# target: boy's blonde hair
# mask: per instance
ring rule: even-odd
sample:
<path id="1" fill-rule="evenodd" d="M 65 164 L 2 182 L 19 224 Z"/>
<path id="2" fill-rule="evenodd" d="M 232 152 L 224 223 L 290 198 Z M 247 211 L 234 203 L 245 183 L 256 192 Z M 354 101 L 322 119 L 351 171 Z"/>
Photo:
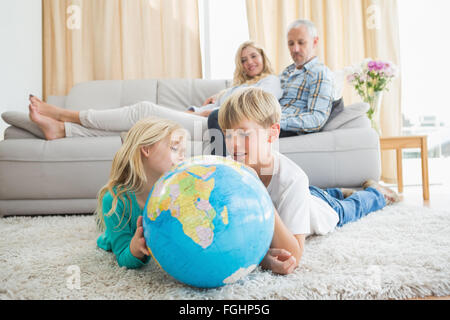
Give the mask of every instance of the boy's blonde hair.
<path id="1" fill-rule="evenodd" d="M 242 43 L 238 49 L 235 56 L 235 68 L 233 80 L 233 86 L 236 86 L 244 84 L 253 84 L 257 82 L 261 79 L 269 75 L 274 74 L 270 61 L 266 54 L 264 48 L 252 41 L 247 41 Z M 262 57 L 263 65 L 263 69 L 261 74 L 255 77 L 250 77 L 244 72 L 244 68 L 241 60 L 242 52 L 246 47 L 251 47 L 257 50 Z"/>
<path id="2" fill-rule="evenodd" d="M 281 116 L 281 108 L 279 103 L 275 96 L 259 88 L 245 88 L 233 93 L 222 105 L 219 110 L 218 121 L 219 119 L 219 125 L 222 130 L 230 129 L 244 120 L 253 120 L 264 128 L 268 128 L 275 124 L 280 122 Z"/>
<path id="3" fill-rule="evenodd" d="M 105 230 L 104 216 L 110 216 L 115 212 L 119 199 L 123 201 L 125 195 L 130 205 L 130 213 L 132 201 L 128 192 L 137 192 L 142 189 L 147 179 L 141 155 L 141 147 L 146 146 L 151 146 L 167 137 L 171 136 L 174 132 L 179 130 L 183 137 L 186 131 L 178 124 L 170 120 L 154 117 L 150 117 L 138 121 L 128 132 L 122 145 L 115 155 L 112 164 L 109 179 L 106 185 L 102 187 L 98 193 L 98 202 L 96 212 L 97 227 L 101 230 Z M 107 191 L 113 196 L 112 206 L 110 212 L 103 212 L 102 204 L 103 198 Z M 123 214 L 118 225 L 121 225 L 124 217 Z"/>

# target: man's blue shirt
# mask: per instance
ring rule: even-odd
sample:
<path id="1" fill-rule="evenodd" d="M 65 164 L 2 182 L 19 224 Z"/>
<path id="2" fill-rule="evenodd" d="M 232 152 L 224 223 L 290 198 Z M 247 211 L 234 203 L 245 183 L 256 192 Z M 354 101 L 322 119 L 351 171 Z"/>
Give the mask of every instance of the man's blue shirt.
<path id="1" fill-rule="evenodd" d="M 299 133 L 310 133 L 320 131 L 328 119 L 331 111 L 333 90 L 333 76 L 331 71 L 315 57 L 303 66 L 299 71 L 294 64 L 287 67 L 280 76 L 281 87 L 283 90 L 283 97 L 279 100 L 282 110 L 281 123 L 281 129 L 288 131 L 293 131 Z"/>

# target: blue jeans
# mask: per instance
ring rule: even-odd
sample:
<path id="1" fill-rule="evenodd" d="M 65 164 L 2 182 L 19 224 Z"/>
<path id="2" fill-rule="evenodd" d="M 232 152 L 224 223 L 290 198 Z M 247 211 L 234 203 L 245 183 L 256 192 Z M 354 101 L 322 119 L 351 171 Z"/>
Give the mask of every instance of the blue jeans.
<path id="1" fill-rule="evenodd" d="M 312 195 L 321 198 L 331 206 L 338 214 L 339 217 L 338 228 L 348 223 L 356 221 L 374 211 L 380 210 L 386 206 L 386 202 L 383 195 L 377 190 L 370 187 L 362 191 L 357 191 L 352 195 L 344 199 L 342 191 L 338 188 L 332 188 L 324 190 L 313 186 L 308 187 Z"/>
<path id="2" fill-rule="evenodd" d="M 210 131 L 210 142 L 212 147 L 211 150 L 211 155 L 216 155 L 226 157 L 227 153 L 226 149 L 225 138 L 221 129 L 218 122 L 218 118 L 219 108 L 210 113 L 207 121 L 208 127 Z M 213 129 L 213 131 L 210 130 Z"/>

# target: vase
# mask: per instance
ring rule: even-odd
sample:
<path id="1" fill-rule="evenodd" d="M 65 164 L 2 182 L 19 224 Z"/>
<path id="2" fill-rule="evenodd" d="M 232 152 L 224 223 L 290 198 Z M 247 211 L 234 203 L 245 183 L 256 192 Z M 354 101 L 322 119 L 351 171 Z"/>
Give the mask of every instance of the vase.
<path id="1" fill-rule="evenodd" d="M 372 127 L 376 130 L 379 136 L 381 137 L 380 115 L 381 104 L 383 95 L 383 91 L 375 91 L 372 97 L 371 96 L 368 102 L 370 106 L 369 110 L 367 114 L 371 122 Z"/>

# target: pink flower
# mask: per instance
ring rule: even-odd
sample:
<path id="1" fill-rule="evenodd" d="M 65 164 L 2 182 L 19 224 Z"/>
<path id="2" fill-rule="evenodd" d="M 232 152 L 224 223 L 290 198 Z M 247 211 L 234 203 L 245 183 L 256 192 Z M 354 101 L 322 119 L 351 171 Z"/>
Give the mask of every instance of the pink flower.
<path id="1" fill-rule="evenodd" d="M 378 61 L 377 63 L 376 61 L 376 70 L 380 71 L 381 70 L 384 68 L 384 63 L 382 61 Z"/>
<path id="2" fill-rule="evenodd" d="M 377 65 L 376 61 L 370 61 L 368 64 L 369 71 L 374 71 L 376 69 Z"/>
<path id="3" fill-rule="evenodd" d="M 352 82 L 356 79 L 355 74 L 351 74 L 347 76 L 347 81 L 351 83 Z"/>

